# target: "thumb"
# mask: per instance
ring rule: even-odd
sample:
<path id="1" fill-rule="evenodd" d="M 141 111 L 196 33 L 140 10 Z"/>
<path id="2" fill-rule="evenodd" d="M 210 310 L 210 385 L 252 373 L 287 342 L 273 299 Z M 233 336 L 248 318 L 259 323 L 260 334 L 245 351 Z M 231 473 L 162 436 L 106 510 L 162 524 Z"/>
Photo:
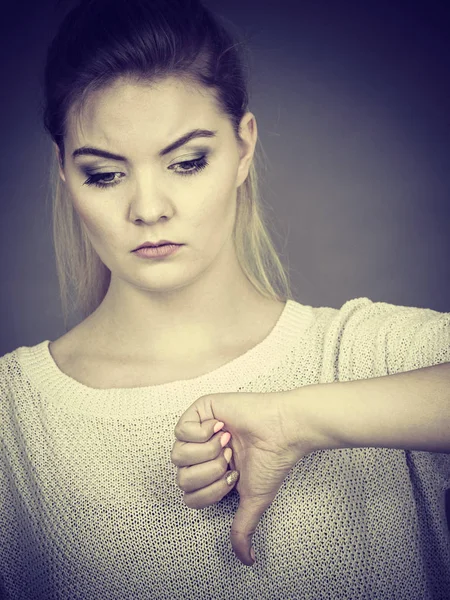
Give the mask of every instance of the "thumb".
<path id="1" fill-rule="evenodd" d="M 264 502 L 248 497 L 241 497 L 231 528 L 231 543 L 234 551 L 238 559 L 244 564 L 248 566 L 253 566 L 254 560 L 250 553 L 251 549 L 253 552 L 252 543 L 252 537 L 263 514 L 270 504 L 270 501 Z"/>

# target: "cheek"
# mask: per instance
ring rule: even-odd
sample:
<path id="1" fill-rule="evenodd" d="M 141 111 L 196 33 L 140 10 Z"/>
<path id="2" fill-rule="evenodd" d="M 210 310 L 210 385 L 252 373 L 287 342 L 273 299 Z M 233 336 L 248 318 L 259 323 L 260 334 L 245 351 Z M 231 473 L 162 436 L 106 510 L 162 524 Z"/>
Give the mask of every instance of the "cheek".
<path id="1" fill-rule="evenodd" d="M 116 237 L 114 234 L 114 222 L 113 215 L 105 213 L 105 208 L 98 200 L 90 199 L 86 197 L 74 196 L 72 201 L 74 208 L 80 220 L 81 225 L 96 250 L 101 243 L 108 239 L 114 240 Z"/>
<path id="2" fill-rule="evenodd" d="M 215 209 L 216 207 L 216 218 L 219 219 L 225 232 L 233 228 L 236 215 L 237 190 L 232 184 L 226 187 L 221 189 L 219 193 L 215 192 L 216 200 Z"/>
<path id="3" fill-rule="evenodd" d="M 191 221 L 191 225 L 198 231 L 199 239 L 209 239 L 213 238 L 218 242 L 221 238 L 226 239 L 229 235 L 229 230 L 233 228 L 236 209 L 236 196 L 234 188 L 224 189 L 224 186 L 218 187 L 217 184 L 207 191 L 202 193 L 203 201 L 198 205 L 194 213 L 189 214 L 188 209 L 185 213 L 186 220 Z M 180 212 L 180 219 L 183 220 L 183 216 Z"/>

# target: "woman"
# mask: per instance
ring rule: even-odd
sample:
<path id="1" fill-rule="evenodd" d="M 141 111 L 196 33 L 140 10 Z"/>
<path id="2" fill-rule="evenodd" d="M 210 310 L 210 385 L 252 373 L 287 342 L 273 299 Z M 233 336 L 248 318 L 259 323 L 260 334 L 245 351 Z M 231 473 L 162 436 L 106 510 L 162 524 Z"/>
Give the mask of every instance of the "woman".
<path id="1" fill-rule="evenodd" d="M 72 283 L 83 321 L 55 341 L 17 349 L 1 358 L 1 417 L 3 438 L 0 534 L 0 590 L 4 598 L 24 599 L 283 598 L 444 598 L 450 552 L 444 512 L 444 486 L 450 484 L 450 454 L 429 451 L 401 450 L 361 441 L 304 445 L 301 452 L 288 454 L 297 430 L 283 393 L 359 379 L 368 380 L 450 362 L 449 314 L 354 299 L 338 310 L 296 303 L 264 222 L 253 159 L 257 138 L 256 116 L 249 112 L 245 77 L 235 42 L 207 9 L 196 0 L 84 0 L 66 16 L 49 50 L 45 73 L 45 124 L 55 149 L 54 238 L 63 304 L 67 315 L 68 286 Z M 244 469 L 266 483 L 274 446 L 263 449 L 268 460 L 258 463 L 250 433 L 271 429 L 270 412 L 284 417 L 274 423 L 287 433 L 285 452 L 291 463 L 271 469 L 277 486 L 254 538 L 258 559 L 252 569 L 229 545 L 230 524 L 250 479 Z M 223 393 L 223 407 L 199 417 L 208 423 L 205 435 L 190 437 L 181 416 L 201 397 Z M 219 443 L 221 411 L 232 438 L 232 467 L 242 474 L 238 483 L 226 484 L 229 457 Z M 186 496 L 217 482 L 222 486 L 200 504 Z M 200 483 L 199 465 L 214 465 L 215 475 Z M 167 250 L 138 250 L 139 246 L 159 244 Z M 202 451 L 212 439 L 214 455 Z M 198 452 L 185 457 L 194 442 Z M 449 374 L 440 369 L 439 382 Z M 247 463 L 243 441 L 249 444 Z"/>

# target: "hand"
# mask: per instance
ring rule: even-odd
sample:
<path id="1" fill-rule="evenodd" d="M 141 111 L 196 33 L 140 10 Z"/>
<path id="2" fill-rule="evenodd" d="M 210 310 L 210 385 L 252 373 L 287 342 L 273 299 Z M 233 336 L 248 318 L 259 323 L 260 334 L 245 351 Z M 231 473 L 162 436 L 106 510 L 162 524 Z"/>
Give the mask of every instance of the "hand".
<path id="1" fill-rule="evenodd" d="M 263 513 L 269 507 L 290 470 L 302 457 L 316 449 L 307 434 L 307 427 L 302 427 L 302 442 L 297 443 L 292 399 L 288 392 L 274 393 L 223 393 L 200 397 L 182 415 L 175 428 L 176 441 L 171 452 L 171 460 L 178 468 L 177 483 L 184 492 L 184 502 L 191 508 L 202 508 L 220 501 L 233 487 L 226 483 L 227 463 L 223 455 L 224 449 L 220 444 L 220 439 L 225 431 L 231 434 L 230 446 L 233 452 L 231 467 L 239 472 L 239 481 L 235 484 L 241 500 L 231 527 L 231 544 L 238 559 L 247 566 L 254 564 L 250 552 L 252 537 Z M 214 434 L 214 427 L 220 421 L 225 424 L 222 430 Z"/>

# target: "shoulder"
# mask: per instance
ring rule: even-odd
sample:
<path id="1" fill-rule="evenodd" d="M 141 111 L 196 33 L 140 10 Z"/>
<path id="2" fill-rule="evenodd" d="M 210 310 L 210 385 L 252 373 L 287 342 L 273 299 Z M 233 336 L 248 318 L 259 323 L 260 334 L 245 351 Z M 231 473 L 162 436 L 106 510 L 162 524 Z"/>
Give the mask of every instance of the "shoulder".
<path id="1" fill-rule="evenodd" d="M 67 332 L 49 344 L 49 349 L 50 353 L 58 365 L 73 361 L 83 356 L 87 356 L 93 349 L 94 343 L 97 337 L 93 331 L 89 328 L 89 317 L 75 326 Z"/>
<path id="2" fill-rule="evenodd" d="M 365 363 L 374 369 L 374 376 L 394 373 L 436 365 L 450 360 L 450 313 L 445 313 L 427 308 L 391 304 L 384 302 L 374 302 L 367 298 L 357 298 L 344 304 L 336 319 L 338 345 L 340 366 L 355 370 Z"/>

